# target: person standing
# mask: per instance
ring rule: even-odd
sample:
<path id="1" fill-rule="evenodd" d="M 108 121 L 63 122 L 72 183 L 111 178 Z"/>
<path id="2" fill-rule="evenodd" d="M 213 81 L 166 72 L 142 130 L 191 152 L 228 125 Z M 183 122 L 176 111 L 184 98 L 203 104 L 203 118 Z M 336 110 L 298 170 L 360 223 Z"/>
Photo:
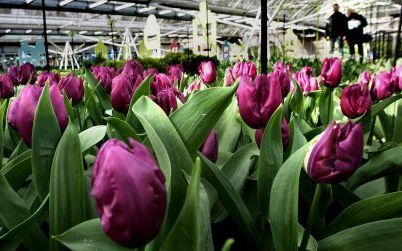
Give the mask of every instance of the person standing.
<path id="1" fill-rule="evenodd" d="M 351 57 L 355 57 L 355 45 L 359 46 L 358 47 L 358 52 L 361 64 L 363 61 L 363 28 L 368 25 L 367 24 L 367 20 L 361 15 L 350 9 L 347 12 L 347 22 L 348 26 L 347 39 L 349 46 L 350 53 Z"/>
<path id="2" fill-rule="evenodd" d="M 330 39 L 330 54 L 334 53 L 335 44 L 338 43 L 338 46 L 339 52 L 342 56 L 343 54 L 343 39 L 346 35 L 347 29 L 347 19 L 345 15 L 339 11 L 339 5 L 334 3 L 333 8 L 334 13 L 329 17 L 328 22 L 326 28 L 326 37 Z"/>

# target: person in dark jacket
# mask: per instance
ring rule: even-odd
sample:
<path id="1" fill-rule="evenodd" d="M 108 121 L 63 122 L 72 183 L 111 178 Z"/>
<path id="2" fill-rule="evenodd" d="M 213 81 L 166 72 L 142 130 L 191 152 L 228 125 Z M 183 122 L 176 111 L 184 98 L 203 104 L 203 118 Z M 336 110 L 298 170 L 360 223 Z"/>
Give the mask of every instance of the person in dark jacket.
<path id="1" fill-rule="evenodd" d="M 360 62 L 364 61 L 363 60 L 363 28 L 368 25 L 367 24 L 367 20 L 361 15 L 350 9 L 349 9 L 347 13 L 348 28 L 347 37 L 348 45 L 349 43 L 350 54 L 353 58 L 355 55 L 355 45 L 359 46 L 358 47 L 358 53 L 360 58 Z"/>
<path id="2" fill-rule="evenodd" d="M 346 35 L 347 29 L 347 19 L 345 15 L 339 11 L 339 5 L 334 3 L 333 8 L 334 13 L 330 16 L 326 27 L 326 35 L 330 40 L 330 53 L 333 54 L 335 45 L 338 41 L 339 52 L 343 55 L 343 39 Z"/>

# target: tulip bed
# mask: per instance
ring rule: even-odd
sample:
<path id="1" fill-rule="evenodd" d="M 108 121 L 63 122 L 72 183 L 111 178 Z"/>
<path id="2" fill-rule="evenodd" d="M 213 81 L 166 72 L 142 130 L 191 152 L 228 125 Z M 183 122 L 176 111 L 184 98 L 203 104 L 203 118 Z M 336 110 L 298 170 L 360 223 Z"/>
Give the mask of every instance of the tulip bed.
<path id="1" fill-rule="evenodd" d="M 122 68 L 97 66 L 76 73 L 38 72 L 29 63 L 11 68 L 0 77 L 0 228 L 0 250 L 184 250 L 365 250 L 402 250 L 402 185 L 400 181 L 402 161 L 402 93 L 402 66 L 360 72 L 359 76 L 352 76 L 340 59 L 330 58 L 320 63 L 321 72 L 309 67 L 292 68 L 284 63 L 276 63 L 269 74 L 260 76 L 253 62 L 241 62 L 227 68 L 216 68 L 212 62 L 201 62 L 198 76 L 188 76 L 181 65 L 168 66 L 166 74 L 153 68 L 145 69 L 135 60 L 127 61 Z"/>

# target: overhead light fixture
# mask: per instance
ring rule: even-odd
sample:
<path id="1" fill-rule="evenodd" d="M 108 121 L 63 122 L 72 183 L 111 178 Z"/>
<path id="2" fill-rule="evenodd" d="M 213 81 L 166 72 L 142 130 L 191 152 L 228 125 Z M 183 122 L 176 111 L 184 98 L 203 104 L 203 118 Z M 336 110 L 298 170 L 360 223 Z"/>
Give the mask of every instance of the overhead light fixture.
<path id="1" fill-rule="evenodd" d="M 151 6 L 148 7 L 139 9 L 138 12 L 141 13 L 156 9 L 155 7 Z"/>
<path id="2" fill-rule="evenodd" d="M 184 13 L 180 13 L 182 12 L 176 14 L 178 15 L 176 16 L 181 17 L 187 15 Z"/>
<path id="3" fill-rule="evenodd" d="M 5 29 L 5 33 L 10 33 L 11 31 L 11 29 L 7 29 L 6 31 Z"/>
<path id="4" fill-rule="evenodd" d="M 81 34 L 85 34 L 89 31 L 80 31 L 79 34 L 83 35 Z"/>
<path id="5" fill-rule="evenodd" d="M 136 4 L 134 3 L 128 3 L 115 7 L 116 12 L 117 11 L 122 10 L 133 6 Z"/>
<path id="6" fill-rule="evenodd" d="M 98 31 L 94 32 L 95 35 L 99 35 L 103 33 L 103 31 Z"/>
<path id="7" fill-rule="evenodd" d="M 242 16 L 234 16 L 230 17 L 224 20 L 227 21 L 232 21 L 239 20 L 243 18 Z"/>
<path id="8" fill-rule="evenodd" d="M 168 10 L 164 9 L 166 10 L 162 10 L 158 13 L 161 15 L 167 14 L 173 12 L 170 10 Z"/>
<path id="9" fill-rule="evenodd" d="M 108 35 L 115 35 L 119 33 L 116 31 L 112 32 L 109 32 Z"/>
<path id="10" fill-rule="evenodd" d="M 108 0 L 98 0 L 98 1 L 93 3 L 89 5 L 89 8 L 95 8 L 108 2 Z"/>
<path id="11" fill-rule="evenodd" d="M 59 5 L 59 6 L 63 6 L 70 3 L 74 1 L 75 0 L 64 0 L 60 2 Z"/>
<path id="12" fill-rule="evenodd" d="M 27 29 L 25 33 L 28 34 L 32 32 L 32 29 L 28 29 L 28 31 Z"/>
<path id="13" fill-rule="evenodd" d="M 66 30 L 64 31 L 62 32 L 64 33 L 70 33 L 70 30 Z"/>
<path id="14" fill-rule="evenodd" d="M 51 30 L 47 30 L 47 33 L 51 33 L 53 31 Z"/>
<path id="15" fill-rule="evenodd" d="M 35 0 L 26 0 L 26 3 L 29 4 L 33 2 Z"/>

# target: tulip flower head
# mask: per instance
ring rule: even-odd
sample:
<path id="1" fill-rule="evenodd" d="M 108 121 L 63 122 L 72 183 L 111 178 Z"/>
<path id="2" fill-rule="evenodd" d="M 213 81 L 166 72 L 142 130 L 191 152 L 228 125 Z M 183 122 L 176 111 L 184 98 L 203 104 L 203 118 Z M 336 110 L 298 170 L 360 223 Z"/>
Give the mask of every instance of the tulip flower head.
<path id="1" fill-rule="evenodd" d="M 142 65 L 138 62 L 139 61 L 134 60 L 129 60 L 128 62 L 127 60 L 123 67 L 121 74 L 123 74 L 128 76 L 131 78 L 136 78 L 137 75 L 141 75 L 142 77 L 143 69 Z"/>
<path id="2" fill-rule="evenodd" d="M 240 114 L 245 123 L 247 123 L 250 127 L 255 129 L 264 128 L 270 118 L 282 101 L 281 88 L 277 74 L 271 74 L 267 75 L 263 74 L 258 76 L 253 80 L 245 75 L 241 78 L 239 87 L 237 90 L 237 97 Z"/>
<path id="3" fill-rule="evenodd" d="M 178 65 L 172 65 L 168 66 L 167 75 L 170 76 L 174 83 L 179 83 L 181 80 L 184 70 L 183 66 L 180 64 L 176 64 Z"/>
<path id="4" fill-rule="evenodd" d="M 134 91 L 134 87 L 131 81 L 129 76 L 124 74 L 120 74 L 112 80 L 112 88 L 111 95 L 112 107 L 117 111 L 122 113 L 126 113 L 128 110 L 132 95 Z"/>
<path id="5" fill-rule="evenodd" d="M 395 91 L 397 87 L 394 81 L 393 81 L 391 72 L 383 71 L 381 71 L 375 75 L 372 82 L 371 93 L 372 99 L 378 101 L 382 100 L 391 96 L 392 96 Z"/>
<path id="6" fill-rule="evenodd" d="M 365 114 L 371 107 L 372 103 L 371 96 L 369 90 L 368 85 L 354 84 L 346 87 L 342 90 L 340 103 L 341 109 L 344 115 L 351 119 L 359 117 Z"/>
<path id="7" fill-rule="evenodd" d="M 367 85 L 367 87 L 370 83 L 371 79 L 371 75 L 369 71 L 366 71 L 362 72 L 359 78 L 359 84 L 363 85 L 361 86 Z"/>
<path id="8" fill-rule="evenodd" d="M 173 81 L 168 75 L 161 73 L 157 74 L 156 74 L 153 79 L 151 85 L 151 91 L 153 95 L 155 95 L 160 91 L 167 88 L 173 87 Z"/>
<path id="9" fill-rule="evenodd" d="M 360 165 L 363 156 L 364 138 L 363 126 L 359 123 L 356 124 L 350 121 L 343 125 L 334 121 L 330 124 L 316 142 L 311 147 L 305 158 L 305 169 L 310 178 L 319 183 L 337 183 L 346 179 L 352 175 Z"/>
<path id="10" fill-rule="evenodd" d="M 312 68 L 310 67 L 304 67 L 299 71 L 294 73 L 294 78 L 302 90 L 304 95 L 306 95 L 311 92 L 319 89 L 317 79 L 312 76 Z"/>
<path id="11" fill-rule="evenodd" d="M 193 92 L 197 90 L 200 91 L 198 90 L 203 90 L 207 88 L 205 84 L 200 81 L 196 81 L 192 83 L 188 86 L 188 88 L 182 93 L 186 96 Z"/>
<path id="12" fill-rule="evenodd" d="M 201 62 L 198 68 L 198 70 L 201 80 L 206 84 L 210 84 L 216 81 L 217 75 L 215 64 L 211 61 L 206 61 L 208 62 Z"/>
<path id="13" fill-rule="evenodd" d="M 32 64 L 28 62 L 18 67 L 18 83 L 21 85 L 30 84 L 34 84 L 37 78 L 35 66 Z"/>
<path id="14" fill-rule="evenodd" d="M 0 75 L 0 96 L 2 99 L 6 99 L 14 96 L 14 85 L 12 79 L 7 75 Z"/>
<path id="15" fill-rule="evenodd" d="M 19 97 L 12 99 L 12 100 L 9 105 L 7 113 L 7 121 L 10 126 L 14 129 L 17 129 L 17 119 L 19 106 L 20 100 L 20 98 Z"/>
<path id="16" fill-rule="evenodd" d="M 155 68 L 150 68 L 146 70 L 143 73 L 143 77 L 144 79 L 149 76 L 154 76 L 158 74 L 160 72 Z"/>
<path id="17" fill-rule="evenodd" d="M 340 59 L 338 58 L 325 58 L 323 62 L 321 71 L 322 83 L 326 86 L 331 88 L 335 88 L 338 87 L 341 81 L 342 77 L 342 63 Z"/>
<path id="18" fill-rule="evenodd" d="M 143 246 L 154 238 L 158 233 L 164 217 L 167 201 L 167 194 L 164 184 L 165 178 L 153 156 L 145 146 L 134 140 L 129 138 L 129 145 L 117 139 L 111 139 L 103 144 L 97 155 L 93 166 L 91 183 L 92 183 L 91 195 L 95 198 L 97 211 L 101 219 L 101 224 L 104 231 L 111 239 L 120 244 L 129 247 L 136 247 Z"/>
<path id="19" fill-rule="evenodd" d="M 280 62 L 279 62 L 274 65 L 274 74 L 277 74 L 280 83 L 282 96 L 284 99 L 290 91 L 292 85 L 291 82 L 291 76 L 290 65 L 285 65 L 284 63 Z"/>
<path id="20" fill-rule="evenodd" d="M 282 143 L 284 148 L 286 148 L 289 144 L 290 138 L 289 129 L 287 121 L 283 118 L 282 117 L 281 125 Z M 258 147 L 262 146 L 261 145 L 264 134 L 264 129 L 256 129 L 255 136 L 255 141 Z"/>
<path id="21" fill-rule="evenodd" d="M 99 81 L 100 81 L 100 85 L 103 87 L 106 92 L 110 94 L 112 87 L 112 81 L 115 76 L 115 72 L 114 68 L 110 67 L 104 67 L 99 66 L 91 68 L 92 73 L 93 73 L 95 78 Z"/>
<path id="22" fill-rule="evenodd" d="M 42 87 L 47 83 L 49 83 L 49 85 L 57 84 L 60 80 L 61 78 L 59 74 L 58 73 L 48 72 L 43 72 L 39 74 L 37 81 L 38 85 Z"/>
<path id="23" fill-rule="evenodd" d="M 17 66 L 12 66 L 8 68 L 7 74 L 11 79 L 13 83 L 14 86 L 18 86 L 19 85 L 18 78 L 19 67 Z"/>
<path id="24" fill-rule="evenodd" d="M 214 128 L 210 133 L 207 138 L 203 144 L 200 148 L 201 153 L 212 162 L 214 163 L 217 161 L 218 157 L 218 150 L 219 148 L 217 131 Z"/>
<path id="25" fill-rule="evenodd" d="M 238 62 L 232 67 L 231 72 L 232 76 L 234 81 L 241 78 L 243 75 L 247 75 L 249 77 L 253 79 L 257 76 L 257 68 L 253 62 Z"/>
<path id="26" fill-rule="evenodd" d="M 61 79 L 59 83 L 59 88 L 64 91 L 69 99 L 72 100 L 72 105 L 77 104 L 82 101 L 82 100 L 84 96 L 84 89 L 83 82 L 82 78 L 76 77 L 75 77 L 70 73 L 69 75 Z"/>
<path id="27" fill-rule="evenodd" d="M 392 80 L 391 80 L 394 84 L 399 90 L 402 90 L 402 65 L 399 65 L 399 66 L 392 69 Z"/>

